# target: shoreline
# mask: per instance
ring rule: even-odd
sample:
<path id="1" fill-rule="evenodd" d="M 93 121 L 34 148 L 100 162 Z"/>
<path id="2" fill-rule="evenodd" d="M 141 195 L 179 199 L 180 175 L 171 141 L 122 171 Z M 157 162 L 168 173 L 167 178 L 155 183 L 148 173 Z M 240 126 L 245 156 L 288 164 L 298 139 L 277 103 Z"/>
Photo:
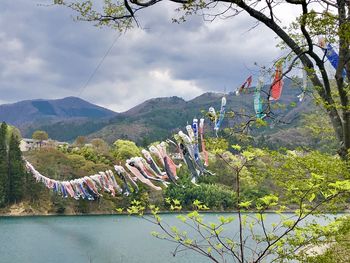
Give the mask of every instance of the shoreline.
<path id="1" fill-rule="evenodd" d="M 72 217 L 73 216 L 129 216 L 130 214 L 126 212 L 120 212 L 122 213 L 114 212 L 107 213 L 105 212 L 93 212 L 91 213 L 62 213 L 64 214 L 56 213 L 0 213 L 0 218 L 31 217 L 53 217 L 57 216 L 61 217 L 68 216 Z M 158 211 L 158 215 L 175 214 L 187 214 L 196 210 L 172 211 L 168 210 Z M 227 211 L 213 210 L 207 211 L 198 211 L 202 214 L 211 214 L 215 213 L 226 214 L 237 214 L 238 212 L 237 210 Z M 346 214 L 350 215 L 350 210 L 342 210 L 344 211 L 334 212 L 326 211 L 322 214 L 336 215 L 342 214 L 346 215 Z M 258 211 L 253 210 L 251 211 L 242 211 L 241 214 L 247 214 L 258 213 Z M 276 212 L 272 210 L 267 210 L 262 213 L 265 214 L 276 214 Z M 282 213 L 285 214 L 292 214 L 295 212 L 291 210 L 288 210 Z M 147 211 L 143 214 L 147 215 L 151 215 L 151 211 Z"/>

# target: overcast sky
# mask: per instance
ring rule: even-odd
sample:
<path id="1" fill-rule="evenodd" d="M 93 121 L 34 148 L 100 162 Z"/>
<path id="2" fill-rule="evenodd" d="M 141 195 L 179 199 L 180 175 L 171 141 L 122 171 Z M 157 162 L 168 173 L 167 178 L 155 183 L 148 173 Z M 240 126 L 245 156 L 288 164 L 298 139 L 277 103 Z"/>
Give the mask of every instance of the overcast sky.
<path id="1" fill-rule="evenodd" d="M 258 67 L 254 66 L 254 62 L 264 65 L 271 65 L 272 61 L 282 53 L 276 46 L 275 35 L 263 26 L 249 32 L 255 21 L 246 15 L 224 20 L 217 20 L 211 23 L 203 21 L 201 17 L 192 17 L 184 24 L 173 24 L 170 19 L 175 16 L 176 5 L 163 4 L 144 10 L 138 17 L 143 29 L 134 29 L 122 35 L 117 39 L 110 52 L 87 86 L 85 85 L 101 60 L 119 34 L 108 28 L 100 29 L 87 22 L 75 22 L 72 18 L 73 13 L 67 9 L 59 7 L 44 7 L 39 4 L 52 1 L 30 0 L 2 0 L 0 14 L 0 103 L 12 103 L 20 100 L 41 98 L 50 99 L 72 96 L 78 96 L 91 102 L 118 111 L 124 111 L 149 98 L 169 96 L 178 96 L 188 100 L 208 91 L 233 91 L 251 74 L 256 76 Z M 286 18 L 291 15 L 290 10 L 283 10 L 282 18 Z"/>

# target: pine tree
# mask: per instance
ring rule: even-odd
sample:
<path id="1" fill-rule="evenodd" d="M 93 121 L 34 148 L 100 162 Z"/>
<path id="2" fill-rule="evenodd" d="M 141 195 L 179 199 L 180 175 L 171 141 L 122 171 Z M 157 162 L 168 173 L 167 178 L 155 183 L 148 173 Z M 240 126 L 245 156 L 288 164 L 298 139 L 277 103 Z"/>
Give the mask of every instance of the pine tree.
<path id="1" fill-rule="evenodd" d="M 8 170 L 8 163 L 7 148 L 6 141 L 7 125 L 4 121 L 1 125 L 0 130 L 0 207 L 1 207 L 5 206 L 8 200 Z"/>
<path id="2" fill-rule="evenodd" d="M 8 202 L 13 203 L 20 201 L 23 197 L 25 188 L 24 186 L 26 175 L 21 152 L 19 146 L 19 142 L 17 137 L 12 133 L 9 144 L 8 157 L 8 180 L 9 184 L 8 187 L 9 191 L 8 192 Z"/>
<path id="3" fill-rule="evenodd" d="M 43 193 L 45 193 L 48 195 L 49 192 L 47 191 L 43 184 L 37 183 L 33 176 L 30 172 L 27 172 L 25 176 L 26 176 L 25 183 L 25 189 L 24 187 L 25 195 L 26 199 L 32 203 L 32 204 L 36 203 L 35 204 L 39 203 L 41 198 L 42 198 Z M 49 196 L 45 196 L 44 199 L 47 198 L 49 198 Z"/>

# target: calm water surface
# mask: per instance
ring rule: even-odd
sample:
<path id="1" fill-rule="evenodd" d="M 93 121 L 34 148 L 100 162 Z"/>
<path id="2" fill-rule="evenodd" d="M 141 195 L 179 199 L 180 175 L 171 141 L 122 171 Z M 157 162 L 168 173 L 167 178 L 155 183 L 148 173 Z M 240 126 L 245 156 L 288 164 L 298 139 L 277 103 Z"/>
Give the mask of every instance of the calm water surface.
<path id="1" fill-rule="evenodd" d="M 0 263 L 7 263 L 92 263 L 137 263 L 141 262 L 146 263 L 183 262 L 189 263 L 208 262 L 201 256 L 188 252 L 183 252 L 174 257 L 170 254 L 174 248 L 174 244 L 156 239 L 150 235 L 150 231 L 160 231 L 157 227 L 140 218 L 125 216 L 51 216 L 49 217 L 20 217 L 16 218 L 0 217 Z M 177 225 L 178 219 L 173 215 L 162 215 L 164 221 Z M 216 222 L 217 214 L 206 214 L 208 221 Z M 277 220 L 276 215 L 270 214 L 267 219 L 271 222 Z M 238 228 L 238 224 L 232 224 L 233 231 Z"/>

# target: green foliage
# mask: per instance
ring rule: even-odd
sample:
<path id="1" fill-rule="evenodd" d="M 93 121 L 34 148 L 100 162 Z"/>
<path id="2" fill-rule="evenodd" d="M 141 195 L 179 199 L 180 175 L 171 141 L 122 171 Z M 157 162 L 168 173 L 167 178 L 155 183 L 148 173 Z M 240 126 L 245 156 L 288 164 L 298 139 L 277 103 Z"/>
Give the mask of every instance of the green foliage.
<path id="1" fill-rule="evenodd" d="M 100 153 L 94 148 L 86 146 L 85 146 L 81 148 L 74 148 L 69 151 L 67 151 L 73 155 L 79 155 L 83 157 L 84 159 L 92 162 L 95 164 L 100 164 L 111 165 L 113 162 L 113 158 L 108 152 L 106 153 Z"/>
<path id="2" fill-rule="evenodd" d="M 332 227 L 332 232 L 328 233 L 325 240 L 321 243 L 316 244 L 313 246 L 325 246 L 326 250 L 321 253 L 314 255 L 309 251 L 307 249 L 300 257 L 301 260 L 306 263 L 315 263 L 319 262 L 326 263 L 345 263 L 350 261 L 350 245 L 349 241 L 350 233 L 350 222 L 349 217 L 344 216 L 338 219 L 334 222 L 338 223 L 336 228 Z"/>
<path id="3" fill-rule="evenodd" d="M 21 151 L 20 151 L 18 138 L 13 134 L 12 135 L 9 143 L 8 158 L 8 183 L 9 185 L 8 200 L 11 204 L 22 200 L 24 196 L 25 191 L 24 186 L 26 176 L 26 172 L 23 163 Z"/>
<path id="4" fill-rule="evenodd" d="M 16 140 L 20 141 L 22 137 L 21 134 L 20 130 L 17 128 L 13 126 L 9 125 L 7 125 L 7 132 L 6 137 L 6 141 L 8 144 L 10 140 L 12 135 L 13 135 L 18 139 Z"/>
<path id="5" fill-rule="evenodd" d="M 53 179 L 68 180 L 94 174 L 100 171 L 104 171 L 111 168 L 109 165 L 99 162 L 95 163 L 89 160 L 85 159 L 83 155 L 78 154 L 74 153 L 64 153 L 60 150 L 48 148 L 44 148 L 37 151 L 27 152 L 26 158 L 43 174 Z"/>
<path id="6" fill-rule="evenodd" d="M 112 164 L 115 164 L 114 158 L 109 153 L 103 154 L 98 153 L 95 147 L 91 147 L 73 148 L 64 146 L 57 149 L 49 148 L 43 148 L 36 151 L 32 151 L 26 152 L 26 159 L 32 163 L 40 173 L 50 178 L 58 180 L 69 180 L 95 174 L 101 171 L 113 170 Z M 130 202 L 134 198 L 143 203 L 146 207 L 150 202 L 157 203 L 162 203 L 162 195 L 151 192 L 145 185 L 139 185 L 139 193 L 127 197 L 119 195 L 113 198 L 110 194 L 105 194 L 96 201 L 79 200 L 78 202 L 72 198 L 68 198 L 62 201 L 62 197 L 49 190 L 39 183 L 35 183 L 29 174 L 27 180 L 27 184 L 31 186 L 26 189 L 28 200 L 32 205 L 45 207 L 46 211 L 54 213 L 80 213 L 101 212 L 112 213 L 116 207 L 126 207 L 130 206 Z M 117 181 L 120 183 L 119 177 L 115 176 Z"/>
<path id="7" fill-rule="evenodd" d="M 42 141 L 47 140 L 49 138 L 47 132 L 40 130 L 35 131 L 32 135 L 32 138 L 39 141 L 40 143 L 40 147 L 42 142 Z"/>
<path id="8" fill-rule="evenodd" d="M 75 145 L 78 145 L 76 146 L 81 147 L 85 145 L 87 141 L 87 140 L 85 136 L 78 136 L 75 140 Z"/>
<path id="9" fill-rule="evenodd" d="M 142 202 L 138 200 L 134 200 L 131 202 L 131 206 L 127 209 L 127 212 L 130 214 L 134 214 L 143 215 L 144 212 L 146 208 Z"/>
<path id="10" fill-rule="evenodd" d="M 165 197 L 165 202 L 169 207 L 171 211 L 180 211 L 182 208 L 181 202 L 177 199 L 172 199 L 168 197 L 166 199 Z"/>
<path id="11" fill-rule="evenodd" d="M 36 151 L 26 152 L 26 158 L 30 162 L 44 175 L 50 178 L 58 180 L 70 180 L 97 173 L 112 168 L 108 165 L 103 163 L 95 163 L 89 160 L 87 160 L 81 155 L 73 153 L 68 150 L 64 153 L 64 149 L 57 150 L 52 148 L 43 148 Z M 32 175 L 28 173 L 26 180 L 26 199 L 29 203 L 31 207 L 35 207 L 36 211 L 43 213 L 51 212 L 49 213 L 88 213 L 92 211 L 97 211 L 111 213 L 116 205 L 120 202 L 119 197 L 110 201 L 108 193 L 96 201 L 79 200 L 78 202 L 70 197 L 66 199 L 47 189 L 43 184 L 35 182 Z"/>
<path id="12" fill-rule="evenodd" d="M 264 120 L 259 118 L 257 120 L 256 118 L 255 125 L 257 128 L 262 127 L 267 127 L 268 125 L 267 121 Z"/>
<path id="13" fill-rule="evenodd" d="M 13 127 L 9 126 L 5 123 L 2 123 L 0 130 L 0 207 L 4 207 L 5 205 L 15 203 L 20 201 L 24 198 L 25 188 L 24 184 L 26 179 L 26 174 L 19 145 L 19 133 L 17 129 Z"/>
<path id="14" fill-rule="evenodd" d="M 108 154 L 109 152 L 109 147 L 107 143 L 102 139 L 98 138 L 94 138 L 96 139 L 92 139 L 90 143 L 91 143 L 95 150 L 99 153 L 104 154 Z"/>
<path id="15" fill-rule="evenodd" d="M 77 203 L 77 212 L 84 214 L 88 214 L 91 211 L 90 206 L 91 201 L 82 199 L 79 199 Z"/>
<path id="16" fill-rule="evenodd" d="M 122 139 L 115 141 L 113 144 L 113 148 L 112 152 L 114 157 L 119 161 L 124 161 L 132 157 L 139 156 L 141 155 L 140 149 L 138 148 L 134 142 L 126 140 L 120 140 Z"/>
<path id="17" fill-rule="evenodd" d="M 5 205 L 7 201 L 7 196 L 8 182 L 7 178 L 8 172 L 7 151 L 6 138 L 7 128 L 7 124 L 3 122 L 1 125 L 0 130 L 0 207 L 6 206 Z"/>
<path id="18" fill-rule="evenodd" d="M 171 200 L 179 200 L 179 201 L 185 209 L 192 209 L 193 202 L 196 200 L 200 200 L 202 202 L 212 209 L 218 210 L 222 210 L 233 209 L 235 206 L 235 194 L 229 187 L 221 185 L 215 184 L 202 184 L 198 187 L 188 182 L 184 187 L 180 187 L 171 185 L 166 189 L 165 193 L 165 197 Z M 171 208 L 171 206 L 168 207 Z"/>
<path id="19" fill-rule="evenodd" d="M 108 150 L 108 146 L 104 142 L 101 144 L 97 144 L 97 146 L 91 146 L 75 147 L 61 146 L 56 149 L 61 152 L 73 161 L 72 165 L 77 167 L 81 166 L 85 166 L 84 170 L 90 171 L 92 166 L 94 166 L 102 168 L 107 166 L 111 166 L 114 162 L 114 158 Z"/>
<path id="20" fill-rule="evenodd" d="M 301 20 L 305 20 L 306 27 L 307 27 L 309 31 L 311 36 L 325 36 L 327 37 L 327 41 L 331 43 L 335 41 L 335 37 L 338 33 L 337 30 L 338 24 L 337 26 L 338 20 L 337 16 L 333 14 L 330 12 L 317 12 L 313 10 L 306 15 L 301 16 L 298 22 L 299 26 L 303 21 Z"/>
<path id="21" fill-rule="evenodd" d="M 209 151 L 215 153 L 221 153 L 227 150 L 229 146 L 229 145 L 226 139 L 222 138 L 214 137 L 210 138 L 207 138 L 206 141 L 206 145 L 207 151 Z"/>
<path id="22" fill-rule="evenodd" d="M 32 136 L 32 138 L 40 141 L 46 140 L 48 139 L 48 135 L 45 131 L 39 130 L 38 130 L 34 132 Z"/>
<path id="23" fill-rule="evenodd" d="M 67 206 L 67 199 L 65 199 L 60 196 L 56 195 L 52 195 L 51 197 L 52 207 L 52 211 L 50 212 L 60 214 L 64 214 L 65 211 Z"/>
<path id="24" fill-rule="evenodd" d="M 306 206 L 312 206 L 313 201 L 321 201 L 337 195 L 343 192 L 348 192 L 350 174 L 347 162 L 342 161 L 340 158 L 330 155 L 314 151 L 308 153 L 288 150 L 286 154 L 279 154 L 275 152 L 271 152 L 271 157 L 274 158 L 275 165 L 268 168 L 267 172 L 270 173 L 272 179 L 279 188 L 279 196 L 284 200 L 285 204 L 292 204 L 299 205 L 301 200 L 308 200 L 310 204 Z M 341 209 L 341 205 L 346 199 L 337 198 L 337 205 L 330 201 L 324 204 L 328 209 Z"/>
<path id="25" fill-rule="evenodd" d="M 337 142 L 335 134 L 329 119 L 325 114 L 313 113 L 303 115 L 301 122 L 301 126 L 304 131 L 305 129 L 305 136 L 309 139 L 309 143 L 308 147 L 330 153 L 335 153 L 337 149 Z"/>
<path id="26" fill-rule="evenodd" d="M 25 199 L 31 204 L 36 205 L 40 207 L 42 203 L 46 202 L 46 200 L 50 199 L 49 193 L 44 185 L 36 182 L 36 181 L 31 173 L 26 173 L 25 186 Z"/>
<path id="27" fill-rule="evenodd" d="M 92 1 L 72 2 L 68 2 L 64 0 L 54 0 L 53 3 L 59 5 L 65 5 L 78 12 L 79 15 L 76 18 L 77 20 L 92 21 L 96 22 L 95 26 L 101 27 L 104 26 L 109 26 L 116 29 L 120 31 L 124 31 L 124 30 L 132 27 L 132 18 L 129 12 L 122 1 L 103 0 L 101 5 L 98 5 Z M 103 17 L 123 17 L 122 20 L 115 19 L 114 21 L 107 19 L 100 19 Z"/>

